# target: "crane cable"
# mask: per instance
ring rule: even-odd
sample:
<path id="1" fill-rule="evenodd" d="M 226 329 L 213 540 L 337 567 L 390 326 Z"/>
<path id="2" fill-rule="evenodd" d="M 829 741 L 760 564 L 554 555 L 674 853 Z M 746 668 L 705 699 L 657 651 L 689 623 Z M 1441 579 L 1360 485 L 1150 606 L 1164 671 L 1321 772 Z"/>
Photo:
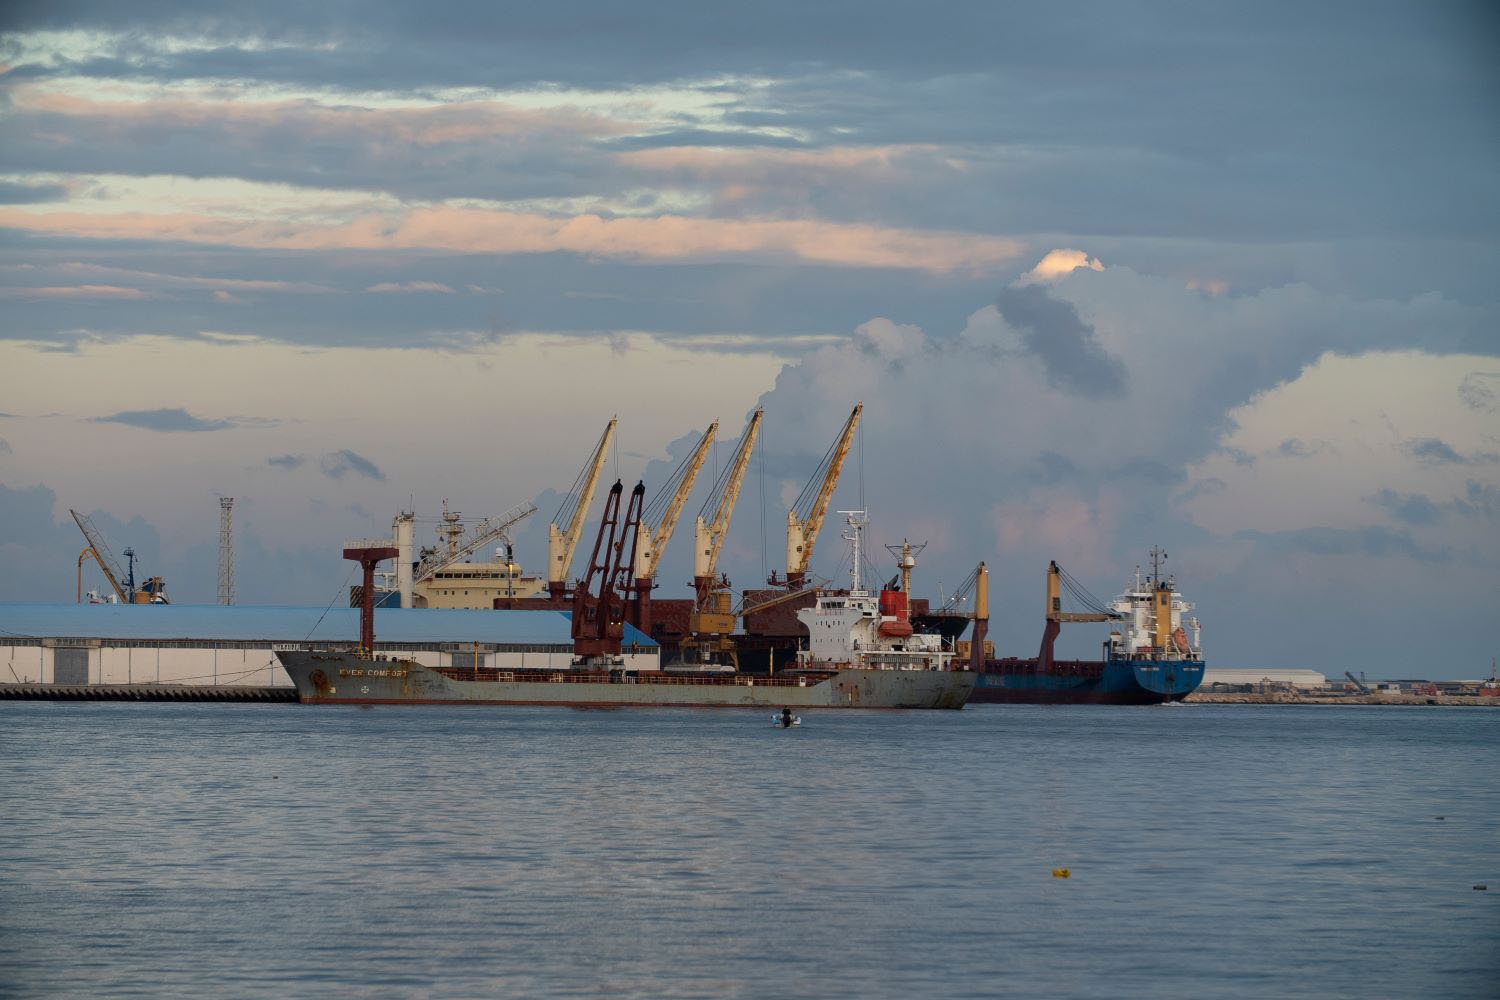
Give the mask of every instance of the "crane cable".
<path id="1" fill-rule="evenodd" d="M 687 474 L 688 466 L 696 449 L 696 445 L 679 463 L 671 476 L 667 479 L 642 512 L 641 522 L 654 530 L 664 515 L 680 484 Z"/>
<path id="2" fill-rule="evenodd" d="M 1118 617 L 1117 613 L 1102 601 L 1093 595 L 1078 581 L 1059 566 L 1057 569 L 1058 575 L 1064 587 L 1073 598 L 1090 613 Z"/>
<path id="3" fill-rule="evenodd" d="M 960 583 L 958 587 L 953 593 L 942 605 L 940 610 L 945 611 L 953 610 L 968 597 L 969 592 L 974 586 L 978 577 L 979 569 L 977 565 Z"/>
<path id="4" fill-rule="evenodd" d="M 820 491 L 827 471 L 833 461 L 839 445 L 842 440 L 841 434 L 831 444 L 794 503 L 793 508 L 799 520 L 805 522 Z"/>

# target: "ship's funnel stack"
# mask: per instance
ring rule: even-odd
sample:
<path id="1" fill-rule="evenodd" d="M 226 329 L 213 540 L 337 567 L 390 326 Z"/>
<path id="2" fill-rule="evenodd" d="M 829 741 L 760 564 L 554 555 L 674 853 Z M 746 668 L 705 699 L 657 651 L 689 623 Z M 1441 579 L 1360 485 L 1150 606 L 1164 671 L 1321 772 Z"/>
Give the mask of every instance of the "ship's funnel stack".
<path id="1" fill-rule="evenodd" d="M 1159 655 L 1165 656 L 1171 647 L 1172 623 L 1172 586 L 1166 582 L 1158 581 L 1153 592 L 1154 630 L 1154 644 Z"/>

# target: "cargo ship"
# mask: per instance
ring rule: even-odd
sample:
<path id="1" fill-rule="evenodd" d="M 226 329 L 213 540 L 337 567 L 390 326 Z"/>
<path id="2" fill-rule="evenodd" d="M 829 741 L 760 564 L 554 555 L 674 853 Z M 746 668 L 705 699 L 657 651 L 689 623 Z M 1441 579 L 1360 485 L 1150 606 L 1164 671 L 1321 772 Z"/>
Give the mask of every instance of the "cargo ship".
<path id="1" fill-rule="evenodd" d="M 820 709 L 825 708 L 961 709 L 974 689 L 974 675 L 964 670 L 906 669 L 852 665 L 841 669 L 793 671 L 770 677 L 720 672 L 627 671 L 583 663 L 565 670 L 508 670 L 431 667 L 403 659 L 367 659 L 353 652 L 278 651 L 277 656 L 296 687 L 299 701 L 306 703 L 547 705 L 577 707 L 716 707 Z"/>
<path id="2" fill-rule="evenodd" d="M 812 637 L 793 669 L 771 676 L 744 675 L 732 670 L 688 669 L 674 671 L 626 669 L 620 644 L 631 593 L 621 582 L 635 562 L 634 542 L 643 486 L 637 486 L 621 525 L 619 511 L 622 489 L 617 482 L 607 502 L 588 576 L 576 588 L 571 614 L 575 659 L 568 669 L 489 669 L 476 666 L 428 666 L 406 658 L 369 656 L 374 644 L 374 588 L 362 608 L 360 647 L 350 651 L 277 650 L 277 656 L 304 703 L 545 705 L 583 707 L 673 707 L 959 709 L 968 701 L 976 682 L 938 635 L 914 631 L 901 592 L 884 590 L 878 596 L 861 588 L 859 544 L 864 512 L 849 512 L 852 586 L 846 591 L 819 593 L 813 606 L 800 613 Z M 394 552 L 382 543 L 347 547 L 344 554 L 370 565 Z"/>
<path id="3" fill-rule="evenodd" d="M 976 684 L 971 700 L 978 703 L 1083 704 L 1156 704 L 1182 700 L 1202 683 L 1205 667 L 1198 619 L 1182 617 L 1194 607 L 1183 599 L 1172 580 L 1161 576 L 1162 551 L 1152 550 L 1153 571 L 1144 579 L 1139 571 L 1124 592 L 1107 605 L 1095 600 L 1052 561 L 1047 572 L 1046 626 L 1037 658 L 993 658 L 987 640 L 987 580 L 982 580 L 976 599 L 974 636 L 959 648 L 969 654 Z M 1098 660 L 1058 660 L 1052 653 L 1063 623 L 1102 622 L 1114 623 Z M 1088 610 L 1073 613 L 1062 611 L 1061 591 L 1065 588 Z M 981 564 L 981 579 L 988 574 Z"/>

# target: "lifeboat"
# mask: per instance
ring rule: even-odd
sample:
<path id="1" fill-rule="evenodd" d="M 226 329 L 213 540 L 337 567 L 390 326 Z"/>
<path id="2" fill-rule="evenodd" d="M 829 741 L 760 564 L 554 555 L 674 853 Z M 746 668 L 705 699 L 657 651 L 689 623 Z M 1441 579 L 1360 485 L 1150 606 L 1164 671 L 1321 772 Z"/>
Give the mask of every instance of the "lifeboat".
<path id="1" fill-rule="evenodd" d="M 879 635 L 891 638 L 903 638 L 912 635 L 913 629 L 910 623 L 907 596 L 904 591 L 882 590 L 879 603 L 882 619 L 878 629 Z"/>
<path id="2" fill-rule="evenodd" d="M 1179 626 L 1172 633 L 1172 641 L 1178 653 L 1185 656 L 1189 654 L 1190 650 L 1186 634 L 1183 628 Z"/>

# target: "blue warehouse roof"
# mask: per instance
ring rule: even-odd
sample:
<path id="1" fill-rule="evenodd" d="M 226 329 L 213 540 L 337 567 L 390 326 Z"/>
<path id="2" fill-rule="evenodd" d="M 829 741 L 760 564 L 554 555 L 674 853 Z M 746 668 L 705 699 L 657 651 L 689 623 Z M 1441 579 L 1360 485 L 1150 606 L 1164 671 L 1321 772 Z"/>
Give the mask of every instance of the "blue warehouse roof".
<path id="1" fill-rule="evenodd" d="M 7 638 L 85 638 L 96 639 L 241 641 L 274 643 L 359 641 L 359 610 L 351 608 L 174 605 L 0 604 L 0 644 Z M 559 611 L 507 610 L 395 609 L 378 609 L 375 618 L 376 641 L 413 644 L 478 642 L 505 645 L 570 645 L 570 615 Z M 656 642 L 627 623 L 624 644 L 655 648 Z"/>

